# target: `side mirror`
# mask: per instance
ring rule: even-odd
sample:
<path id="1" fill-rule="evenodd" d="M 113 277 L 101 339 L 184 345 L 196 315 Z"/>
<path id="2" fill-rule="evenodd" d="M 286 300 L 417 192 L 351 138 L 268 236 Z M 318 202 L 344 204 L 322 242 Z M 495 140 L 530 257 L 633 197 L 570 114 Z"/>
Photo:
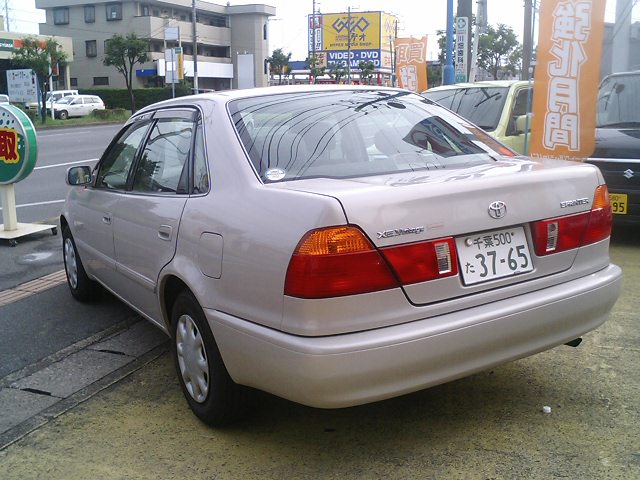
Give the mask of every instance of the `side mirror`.
<path id="1" fill-rule="evenodd" d="M 521 134 L 525 133 L 526 130 L 530 131 L 531 128 L 532 114 L 528 113 L 530 114 L 518 116 L 516 119 L 516 128 L 517 134 Z M 527 117 L 529 118 L 528 122 L 529 122 L 528 126 L 529 128 L 527 130 Z"/>
<path id="2" fill-rule="evenodd" d="M 69 168 L 67 171 L 66 180 L 67 185 L 74 186 L 83 186 L 90 185 L 92 181 L 91 167 L 87 166 L 77 166 Z"/>

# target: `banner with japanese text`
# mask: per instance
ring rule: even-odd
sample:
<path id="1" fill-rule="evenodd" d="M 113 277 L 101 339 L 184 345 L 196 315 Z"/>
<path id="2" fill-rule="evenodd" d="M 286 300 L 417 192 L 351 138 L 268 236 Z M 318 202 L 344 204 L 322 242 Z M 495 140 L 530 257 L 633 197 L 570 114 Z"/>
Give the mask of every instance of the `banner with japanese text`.
<path id="1" fill-rule="evenodd" d="M 398 86 L 416 92 L 421 92 L 427 89 L 427 64 L 426 60 L 427 50 L 427 37 L 425 36 L 420 39 L 410 38 L 397 38 L 395 41 L 396 63 L 396 74 Z"/>
<path id="2" fill-rule="evenodd" d="M 541 0 L 540 24 L 533 97 L 533 117 L 529 153 L 533 156 L 540 156 L 569 159 L 580 159 L 590 156 L 594 152 L 597 97 L 604 26 L 605 1 L 600 0 Z"/>

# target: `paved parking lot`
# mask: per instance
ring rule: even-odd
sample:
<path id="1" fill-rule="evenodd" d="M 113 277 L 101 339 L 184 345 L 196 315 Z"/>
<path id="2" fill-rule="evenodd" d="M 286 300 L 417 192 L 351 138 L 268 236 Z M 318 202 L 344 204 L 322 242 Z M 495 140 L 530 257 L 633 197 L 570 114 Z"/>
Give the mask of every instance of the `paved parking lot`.
<path id="1" fill-rule="evenodd" d="M 202 425 L 191 413 L 182 397 L 169 355 L 163 354 L 147 365 L 62 414 L 0 452 L 0 479 L 119 479 L 200 478 L 204 479 L 245 478 L 342 478 L 507 479 L 515 478 L 626 479 L 640 478 L 640 371 L 640 338 L 637 313 L 640 309 L 640 231 L 616 229 L 611 251 L 613 261 L 624 268 L 623 292 L 608 323 L 587 335 L 578 349 L 565 346 L 457 381 L 392 400 L 341 410 L 318 410 L 305 407 L 257 392 L 249 419 L 228 429 L 215 430 Z"/>

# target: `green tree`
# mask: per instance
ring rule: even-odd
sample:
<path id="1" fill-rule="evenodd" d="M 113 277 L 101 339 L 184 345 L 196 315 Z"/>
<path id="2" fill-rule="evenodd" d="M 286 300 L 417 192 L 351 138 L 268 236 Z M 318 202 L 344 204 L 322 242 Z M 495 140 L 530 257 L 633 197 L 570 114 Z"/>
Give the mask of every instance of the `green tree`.
<path id="1" fill-rule="evenodd" d="M 290 71 L 289 67 L 289 63 L 292 53 L 285 54 L 281 48 L 277 48 L 272 52 L 272 56 L 267 59 L 269 66 L 271 75 L 279 75 L 279 84 L 282 84 L 282 75 L 287 75 Z"/>
<path id="2" fill-rule="evenodd" d="M 327 72 L 331 78 L 335 80 L 336 84 L 339 84 L 342 78 L 346 76 L 347 73 L 345 65 L 342 63 L 336 62 L 331 66 Z"/>
<path id="3" fill-rule="evenodd" d="M 316 56 L 312 56 L 307 58 L 305 62 L 307 67 L 310 71 L 310 73 L 313 79 L 314 84 L 316 84 L 318 77 L 324 75 L 327 68 L 323 66 L 321 67 L 318 66 L 319 62 L 319 58 Z"/>
<path id="4" fill-rule="evenodd" d="M 499 75 L 515 70 L 522 57 L 522 50 L 518 41 L 515 33 L 511 27 L 499 23 L 496 29 L 491 26 L 487 26 L 487 33 L 480 36 L 478 47 L 478 66 L 491 74 L 494 79 L 498 79 Z"/>
<path id="5" fill-rule="evenodd" d="M 135 100 L 133 90 L 133 73 L 135 65 L 147 62 L 149 58 L 148 52 L 149 48 L 148 41 L 138 37 L 135 33 L 131 33 L 125 36 L 117 34 L 113 35 L 106 43 L 105 50 L 105 56 L 103 62 L 105 66 L 113 66 L 125 77 L 125 84 L 129 94 L 131 105 L 131 111 L 135 113 Z"/>
<path id="6" fill-rule="evenodd" d="M 439 48 L 438 59 L 443 66 L 445 65 L 446 57 L 445 59 L 446 41 L 446 30 L 439 30 L 436 32 L 437 38 L 437 43 Z"/>
<path id="7" fill-rule="evenodd" d="M 66 53 L 62 51 L 61 45 L 53 38 L 42 40 L 32 36 L 28 36 L 22 40 L 22 46 L 13 52 L 12 60 L 18 66 L 32 69 L 37 76 L 39 88 L 41 95 L 40 101 L 41 105 L 41 114 L 42 122 L 45 123 L 46 111 L 46 97 L 50 79 L 57 69 L 63 67 L 67 59 Z"/>
<path id="8" fill-rule="evenodd" d="M 361 61 L 358 63 L 358 67 L 360 70 L 360 77 L 363 84 L 370 84 L 372 79 L 375 67 L 374 63 L 371 61 Z"/>

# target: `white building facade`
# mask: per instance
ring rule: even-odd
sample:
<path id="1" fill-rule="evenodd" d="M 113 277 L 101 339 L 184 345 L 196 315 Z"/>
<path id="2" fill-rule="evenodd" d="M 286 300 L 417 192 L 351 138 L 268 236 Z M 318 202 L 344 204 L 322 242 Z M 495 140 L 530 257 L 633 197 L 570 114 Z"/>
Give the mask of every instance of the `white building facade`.
<path id="1" fill-rule="evenodd" d="M 40 24 L 40 34 L 69 37 L 73 39 L 74 62 L 69 80 L 70 88 L 125 87 L 124 77 L 113 67 L 103 65 L 105 43 L 115 34 L 125 35 L 132 33 L 149 41 L 150 61 L 134 66 L 134 89 L 149 86 L 161 86 L 165 84 L 165 50 L 180 46 L 184 54 L 184 71 L 187 79 L 193 76 L 193 47 L 192 0 L 101 1 L 73 0 L 36 0 L 36 7 L 46 11 L 46 23 Z M 200 90 L 218 90 L 238 87 L 238 78 L 241 86 L 246 85 L 247 67 L 246 56 L 250 55 L 253 65 L 251 83 L 256 87 L 268 85 L 268 76 L 264 65 L 268 56 L 268 17 L 275 15 L 275 7 L 260 4 L 233 6 L 225 6 L 196 0 L 196 23 L 198 86 Z M 166 40 L 167 32 L 175 33 L 179 32 L 179 40 Z M 238 55 L 241 67 L 238 72 Z"/>

